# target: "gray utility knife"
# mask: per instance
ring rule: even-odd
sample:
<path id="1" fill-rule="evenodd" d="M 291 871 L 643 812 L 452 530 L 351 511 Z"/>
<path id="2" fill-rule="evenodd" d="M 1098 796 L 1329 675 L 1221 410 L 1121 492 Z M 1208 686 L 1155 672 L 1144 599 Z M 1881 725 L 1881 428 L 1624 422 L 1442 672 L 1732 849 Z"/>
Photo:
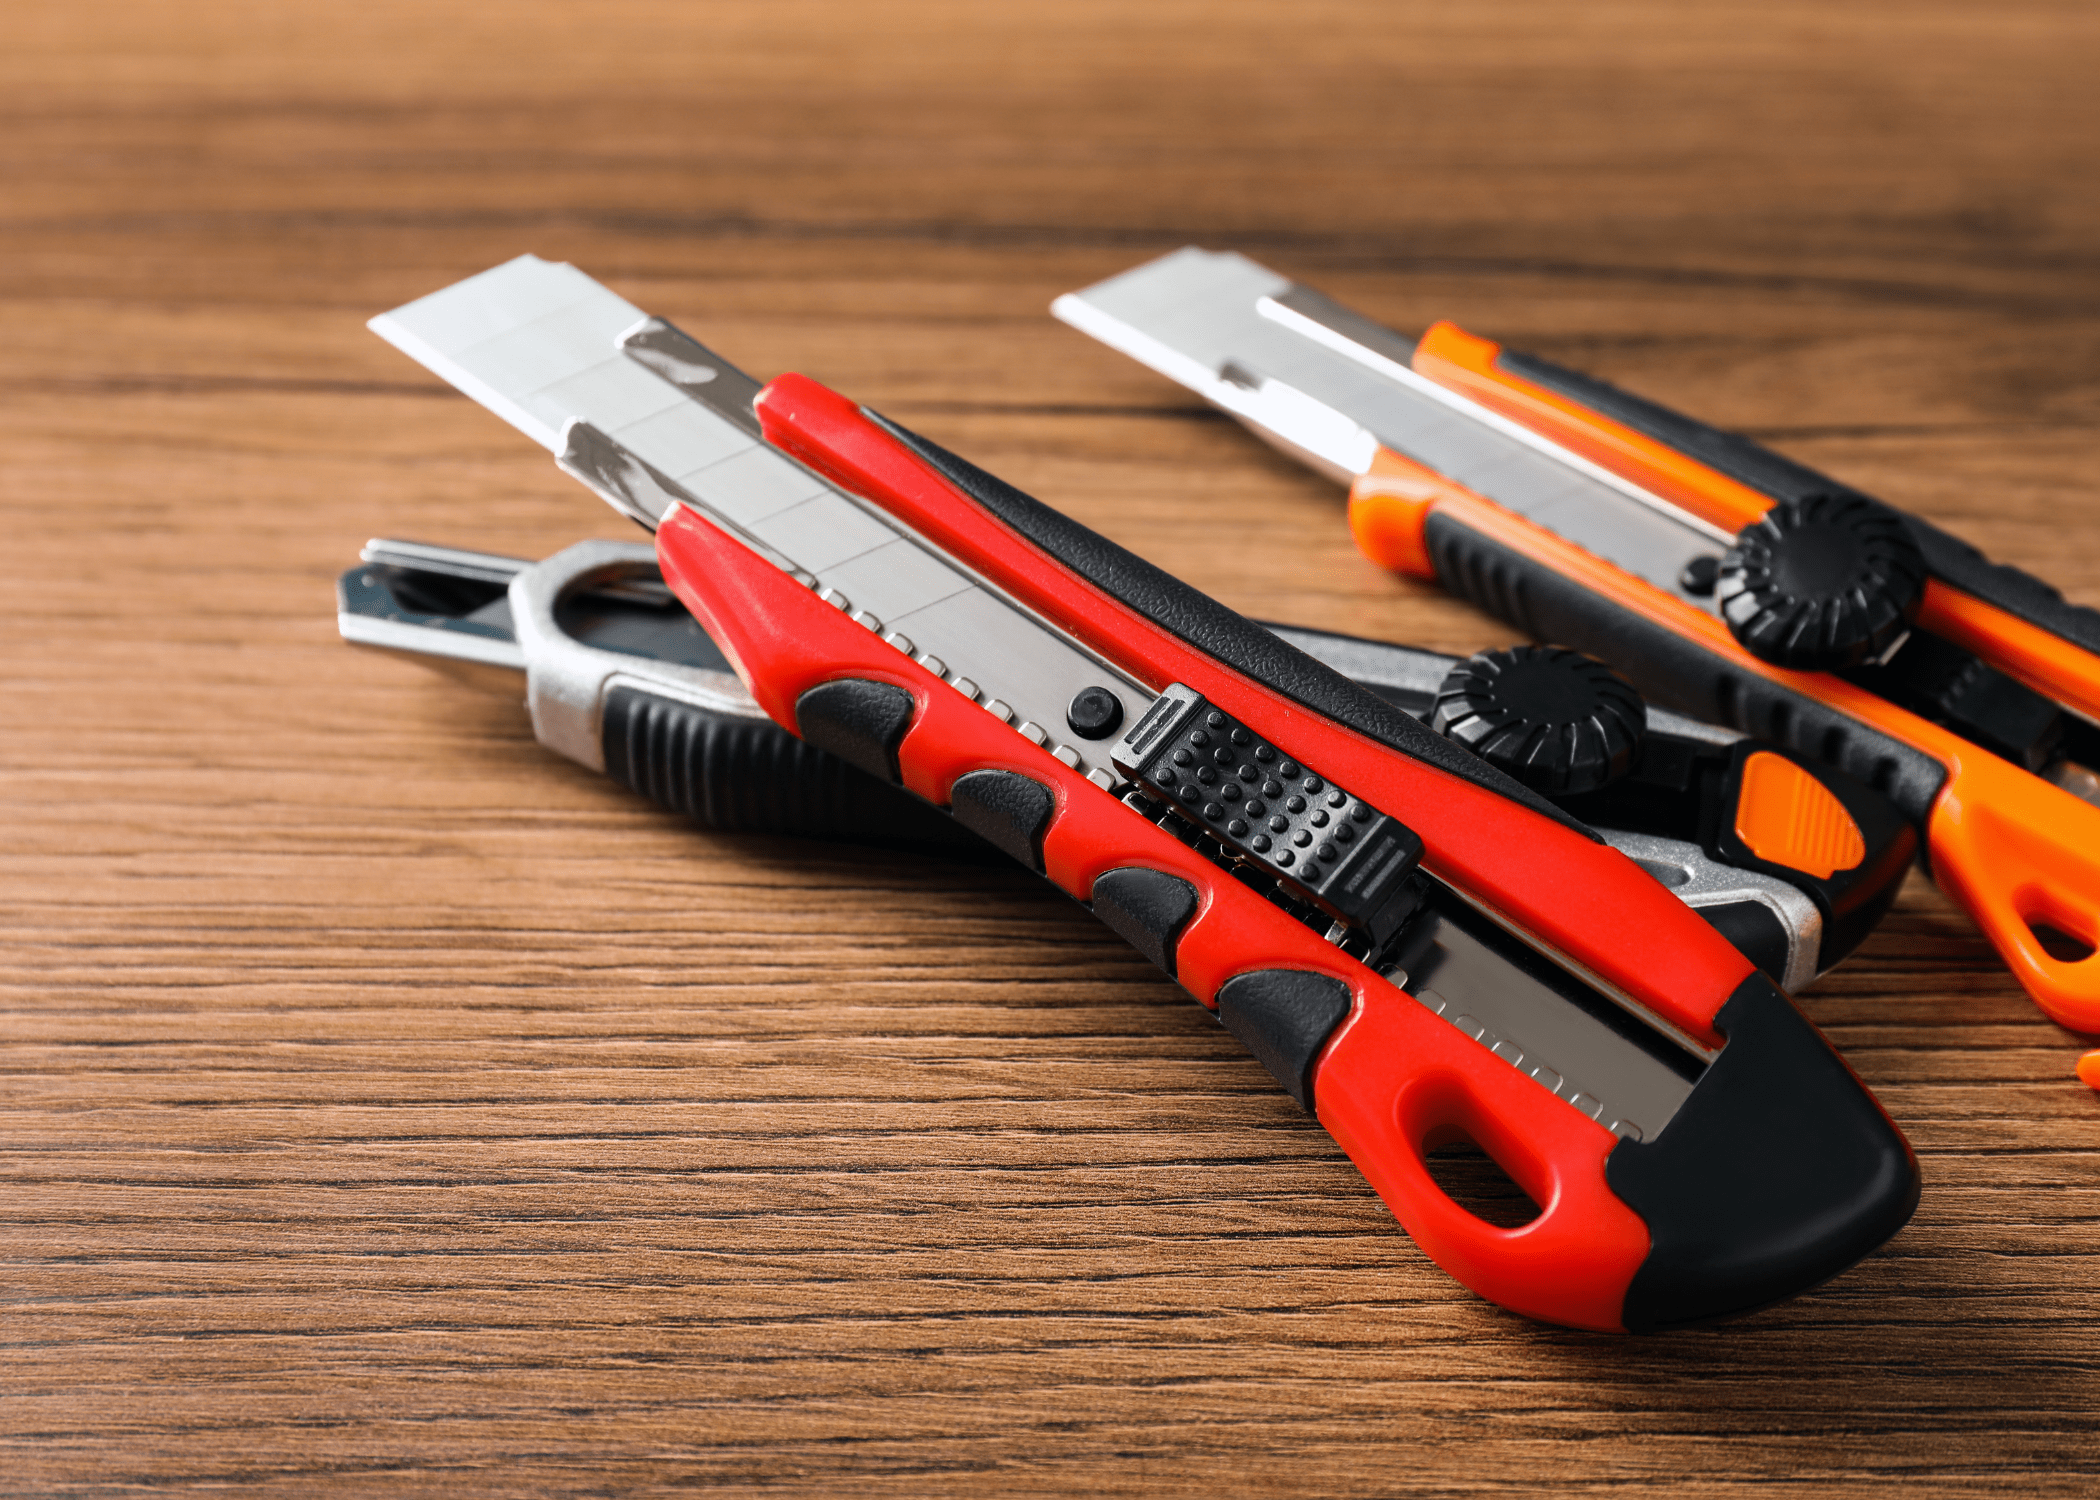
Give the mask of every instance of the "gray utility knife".
<path id="1" fill-rule="evenodd" d="M 512 693 L 522 673 L 535 734 L 544 745 L 711 829 L 830 838 L 975 857 L 992 851 L 953 819 L 783 731 L 760 710 L 713 641 L 663 584 L 649 545 L 583 542 L 540 562 L 394 540 L 373 540 L 338 583 L 339 627 L 346 641 L 410 655 L 478 685 Z M 1286 626 L 1269 627 L 1285 640 L 1455 738 L 1482 731 L 1580 741 L 1572 769 L 1562 767 L 1558 799 L 1701 914 L 1785 988 L 1798 989 L 1850 953 L 1873 923 L 1825 918 L 1833 897 L 1810 872 L 1765 868 L 1728 836 L 1749 758 L 1772 747 L 1640 702 L 1624 682 L 1577 654 L 1528 648 L 1461 659 L 1429 651 Z M 1883 887 L 1867 904 L 1877 918 L 1893 897 L 1912 853 L 1908 825 L 1871 791 L 1836 772 L 1813 770 L 1873 844 Z M 1548 726 L 1511 713 L 1509 699 L 1521 692 L 1561 716 Z M 1566 733 L 1571 707 L 1583 714 L 1585 733 Z M 646 712 L 667 699 L 683 712 Z"/>

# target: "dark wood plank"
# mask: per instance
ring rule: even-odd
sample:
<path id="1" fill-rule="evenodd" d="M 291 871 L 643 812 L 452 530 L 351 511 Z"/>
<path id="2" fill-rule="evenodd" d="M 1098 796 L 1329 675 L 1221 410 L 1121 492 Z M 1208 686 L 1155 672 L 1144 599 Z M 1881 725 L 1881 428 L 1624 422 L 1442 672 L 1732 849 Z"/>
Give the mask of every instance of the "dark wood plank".
<path id="1" fill-rule="evenodd" d="M 2100 1486 L 2100 1102 L 2069 1079 L 2073 1039 L 2038 1017 L 1964 920 L 1920 879 L 1867 951 L 1805 999 L 1914 1139 L 1928 1180 L 1918 1219 L 1886 1250 L 1813 1296 L 1722 1328 L 1632 1343 L 1531 1326 L 1482 1305 L 1426 1265 L 1334 1147 L 1204 1015 L 1065 901 L 1017 873 L 689 831 L 537 748 L 518 710 L 336 641 L 328 587 L 366 535 L 406 535 L 534 555 L 618 528 L 541 459 L 363 331 L 366 316 L 523 250 L 572 259 L 762 371 L 805 368 L 965 451 L 1247 612 L 1462 650 L 1510 639 L 1505 628 L 1358 560 L 1329 489 L 1043 314 L 1050 296 L 1187 241 L 1242 248 L 1404 327 L 1445 315 L 1768 438 L 2100 603 L 2097 13 L 2082 4 L 1391 6 L 657 4 L 280 7 L 96 1 L 13 16 L 0 66 L 0 504 L 5 513 L 0 984 L 0 1490 L 31 1495 L 232 1488 L 251 1493 L 1418 1493 L 1811 1494 L 1876 1481 L 1937 1495 L 2084 1495 Z"/>

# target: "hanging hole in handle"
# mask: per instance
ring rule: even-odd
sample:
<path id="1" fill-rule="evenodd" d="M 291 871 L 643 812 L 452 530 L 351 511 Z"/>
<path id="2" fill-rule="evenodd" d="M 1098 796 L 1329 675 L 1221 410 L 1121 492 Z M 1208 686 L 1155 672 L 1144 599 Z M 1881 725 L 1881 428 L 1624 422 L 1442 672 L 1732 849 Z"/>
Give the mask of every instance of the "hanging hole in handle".
<path id="1" fill-rule="evenodd" d="M 2027 917 L 2027 925 L 2039 945 L 2050 958 L 2063 963 L 2081 962 L 2096 953 L 2095 945 L 2038 917 Z"/>
<path id="2" fill-rule="evenodd" d="M 1543 1209 L 1504 1169 L 1493 1157 L 1459 1127 L 1451 1126 L 1434 1132 L 1424 1146 L 1423 1161 L 1433 1182 L 1452 1202 L 1487 1223 L 1501 1229 L 1518 1229 L 1538 1219 Z"/>
<path id="3" fill-rule="evenodd" d="M 2014 907 L 2036 942 L 2050 959 L 2060 963 L 2078 963 L 2092 957 L 2097 949 L 2091 934 L 2092 919 L 2055 897 L 2046 887 L 2035 885 L 2019 891 L 2014 898 Z"/>

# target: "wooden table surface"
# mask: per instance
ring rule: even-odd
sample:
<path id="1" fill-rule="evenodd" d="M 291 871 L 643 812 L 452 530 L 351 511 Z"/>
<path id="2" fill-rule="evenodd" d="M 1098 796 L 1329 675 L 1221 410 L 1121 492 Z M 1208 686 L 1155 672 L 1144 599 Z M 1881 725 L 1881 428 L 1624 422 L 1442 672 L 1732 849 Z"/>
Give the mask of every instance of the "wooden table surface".
<path id="1" fill-rule="evenodd" d="M 897 855 L 697 833 L 537 747 L 519 706 L 338 643 L 330 584 L 368 535 L 405 536 L 533 556 L 622 526 L 520 439 L 365 332 L 364 318 L 523 251 L 571 260 L 764 374 L 800 368 L 919 427 L 1250 614 L 1470 651 L 1508 630 L 1355 557 L 1332 489 L 1044 313 L 1050 297 L 1187 242 L 1241 249 L 1405 329 L 1441 316 L 1632 386 L 1838 472 L 2100 605 L 2100 13 L 2090 5 L 1256 4 L 262 4 L 34 0 L 10 11 L 0 62 L 0 571 L 0 899 L 0 1493 L 348 1494 L 1812 1494 L 1875 1478 L 1924 1495 L 2100 1492 L 2100 1100 L 2071 1080 L 2076 1040 L 2039 1017 L 1965 920 L 1915 878 L 1883 933 L 1804 1000 L 1917 1144 L 1926 1196 L 1910 1228 L 1826 1289 L 1728 1326 L 1637 1341 L 1532 1326 L 1471 1297 L 1426 1263 L 1340 1153 L 1202 1011 L 1042 883 Z"/>

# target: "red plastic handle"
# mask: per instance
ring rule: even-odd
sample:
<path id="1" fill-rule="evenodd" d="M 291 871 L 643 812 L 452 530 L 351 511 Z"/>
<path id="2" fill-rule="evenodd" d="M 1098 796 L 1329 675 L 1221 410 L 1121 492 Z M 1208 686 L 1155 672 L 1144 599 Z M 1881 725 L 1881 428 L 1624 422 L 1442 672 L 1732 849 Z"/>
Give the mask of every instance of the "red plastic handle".
<path id="1" fill-rule="evenodd" d="M 1426 843 L 1424 864 L 1710 1046 L 1722 1045 L 1712 1017 L 1753 967 L 1742 954 L 1625 856 L 1500 795 L 1361 737 L 1225 666 L 1106 593 L 1014 532 L 872 422 L 853 403 L 805 377 L 787 374 L 762 390 L 756 405 L 768 439 L 901 520 L 1155 688 L 1177 680 L 1282 743 L 1340 785 L 1352 786 L 1409 825 Z"/>
<path id="2" fill-rule="evenodd" d="M 1227 979 L 1253 970 L 1283 968 L 1327 973 L 1351 985 L 1355 1008 L 1317 1066 L 1315 1093 L 1320 1118 L 1426 1252 L 1465 1285 L 1526 1315 L 1587 1328 L 1619 1330 L 1625 1289 L 1648 1252 L 1648 1234 L 1638 1217 L 1609 1193 L 1602 1167 L 1617 1138 L 1493 1057 L 1407 996 L 832 608 L 712 524 L 681 507 L 667 516 L 658 534 L 658 556 L 667 582 L 727 652 L 759 702 L 784 728 L 795 729 L 795 703 L 808 689 L 843 677 L 884 682 L 910 691 L 918 711 L 897 753 L 905 786 L 943 806 L 957 777 L 986 767 L 1016 771 L 1050 788 L 1058 804 L 1042 845 L 1048 878 L 1082 901 L 1107 870 L 1141 865 L 1173 874 L 1197 888 L 1200 907 L 1177 945 L 1178 977 L 1207 1006 Z M 1431 1179 L 1422 1156 L 1436 1135 L 1461 1129 L 1494 1155 L 1543 1208 L 1537 1220 L 1516 1231 L 1489 1225 L 1453 1202 Z"/>

